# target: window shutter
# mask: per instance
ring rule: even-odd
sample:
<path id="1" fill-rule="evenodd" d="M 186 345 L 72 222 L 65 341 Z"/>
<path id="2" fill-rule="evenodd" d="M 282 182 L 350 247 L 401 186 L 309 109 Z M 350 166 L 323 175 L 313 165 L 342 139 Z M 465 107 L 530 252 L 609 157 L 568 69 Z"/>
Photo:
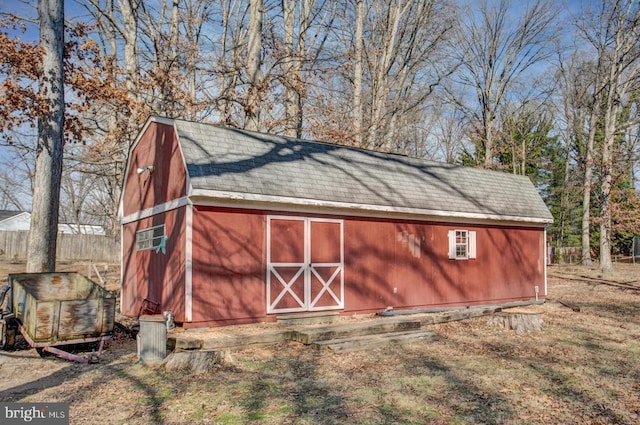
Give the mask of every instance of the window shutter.
<path id="1" fill-rule="evenodd" d="M 455 230 L 449 230 L 448 233 L 448 238 L 449 244 L 448 249 L 448 258 L 451 259 L 455 259 L 456 257 L 456 245 L 455 234 Z"/>
<path id="2" fill-rule="evenodd" d="M 471 259 L 476 259 L 476 232 L 474 231 L 469 231 L 468 234 L 468 258 Z"/>

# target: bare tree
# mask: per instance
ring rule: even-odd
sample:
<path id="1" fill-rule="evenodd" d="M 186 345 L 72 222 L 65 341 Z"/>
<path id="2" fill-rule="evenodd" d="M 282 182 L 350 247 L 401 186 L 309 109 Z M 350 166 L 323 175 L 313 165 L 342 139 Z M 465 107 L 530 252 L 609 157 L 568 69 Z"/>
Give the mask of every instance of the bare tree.
<path id="1" fill-rule="evenodd" d="M 306 35 L 311 12 L 312 2 L 305 0 L 300 3 L 300 10 L 297 11 L 300 29 L 297 33 L 297 40 L 295 40 L 296 28 L 296 0 L 283 0 L 282 2 L 285 38 L 284 40 L 285 56 L 284 62 L 287 65 L 284 73 L 290 77 L 284 79 L 285 91 L 285 121 L 286 125 L 285 134 L 291 136 L 300 138 L 302 131 L 302 67 Z"/>
<path id="2" fill-rule="evenodd" d="M 250 0 L 250 15 L 247 33 L 247 77 L 248 89 L 247 98 L 245 106 L 245 129 L 256 131 L 261 131 L 261 117 L 262 99 L 265 88 L 264 85 L 264 77 L 261 69 L 262 59 L 262 43 L 263 37 L 262 30 L 264 7 L 263 0 Z"/>
<path id="3" fill-rule="evenodd" d="M 421 109 L 432 95 L 435 88 L 452 70 L 444 55 L 444 41 L 453 26 L 453 15 L 447 2 L 436 0 L 425 1 L 403 0 L 380 2 L 364 0 L 346 3 L 340 36 L 349 60 L 342 65 L 351 96 L 348 114 L 350 121 L 344 124 L 350 129 L 352 142 L 361 147 L 391 151 L 401 151 L 411 145 L 413 150 L 420 135 L 405 130 L 419 126 L 422 119 Z"/>
<path id="4" fill-rule="evenodd" d="M 592 195 L 596 183 L 594 174 L 596 146 L 602 115 L 602 84 L 603 78 L 601 61 L 603 56 L 598 54 L 594 60 L 589 54 L 582 50 L 578 50 L 565 57 L 560 53 L 559 60 L 560 89 L 563 104 L 562 109 L 565 122 L 565 150 L 566 160 L 564 182 L 564 193 L 560 215 L 561 229 L 564 229 L 565 215 L 568 211 L 569 183 L 571 179 L 570 168 L 570 151 L 575 150 L 577 154 L 577 160 L 581 167 L 581 175 L 580 179 L 582 212 L 580 226 L 581 252 L 581 261 L 583 265 L 592 265 L 590 240 Z"/>
<path id="5" fill-rule="evenodd" d="M 186 55 L 186 82 L 188 86 L 189 100 L 192 105 L 196 105 L 200 101 L 206 103 L 199 110 L 211 109 L 214 103 L 206 96 L 198 97 L 204 92 L 206 92 L 206 81 L 201 76 L 201 67 L 199 62 L 203 59 L 201 50 L 207 49 L 203 42 L 203 32 L 205 24 L 209 22 L 213 7 L 213 0 L 201 1 L 203 0 L 188 0 L 186 3 L 186 9 L 182 19 L 185 35 L 186 46 L 184 54 Z M 197 119 L 197 111 L 194 109 L 187 111 L 186 117 L 189 119 Z"/>
<path id="6" fill-rule="evenodd" d="M 586 210 L 586 217 L 583 210 L 583 216 L 581 221 L 582 259 L 583 264 L 591 264 L 590 245 L 589 238 L 590 230 L 590 203 L 593 168 L 593 142 L 595 135 L 589 133 L 589 123 L 592 118 L 597 119 L 597 113 L 594 109 L 593 96 L 593 66 L 589 61 L 583 59 L 584 52 L 574 51 L 569 54 L 559 50 L 558 59 L 558 92 L 560 102 L 558 120 L 564 126 L 561 136 L 564 141 L 564 171 L 561 192 L 558 217 L 556 217 L 558 232 L 558 243 L 564 247 L 568 237 L 569 218 L 572 206 L 577 200 L 571 201 L 575 193 L 579 192 L 576 182 L 580 180 L 582 200 Z M 582 177 L 578 177 L 579 172 L 572 167 L 572 155 L 573 151 L 577 152 L 577 163 L 583 171 Z"/>
<path id="7" fill-rule="evenodd" d="M 97 182 L 102 178 L 93 164 L 88 164 L 81 160 L 86 159 L 85 147 L 78 144 L 67 144 L 65 151 L 65 158 L 61 181 L 61 190 L 60 197 L 61 201 L 60 210 L 60 222 L 71 225 L 75 225 L 74 230 L 80 234 L 82 224 L 97 224 L 98 221 L 88 217 L 86 213 L 90 206 L 89 202 L 91 195 L 97 188 Z M 99 224 L 105 224 L 104 220 Z"/>
<path id="8" fill-rule="evenodd" d="M 29 192 L 22 188 L 21 182 L 17 180 L 14 166 L 13 171 L 11 175 L 4 171 L 0 173 L 0 209 L 5 210 L 13 209 L 21 211 L 25 211 L 23 195 Z M 8 168 L 6 163 L 3 166 Z"/>
<path id="9" fill-rule="evenodd" d="M 634 116 L 624 121 L 620 120 L 624 99 L 640 87 L 638 83 L 640 78 L 640 51 L 638 47 L 638 40 L 640 36 L 640 9 L 636 1 L 616 1 L 611 3 L 604 19 L 610 23 L 611 27 L 609 56 L 608 61 L 608 70 L 604 116 L 604 135 L 602 159 L 603 164 L 600 237 L 600 270 L 609 272 L 613 267 L 611 256 L 612 207 L 612 191 L 614 172 L 615 150 L 616 138 L 625 132 L 625 127 L 632 125 L 637 125 L 638 117 Z"/>
<path id="10" fill-rule="evenodd" d="M 121 182 L 130 141 L 134 138 L 142 116 L 146 114 L 142 106 L 145 93 L 140 82 L 146 80 L 141 77 L 139 38 L 141 19 L 141 0 L 89 0 L 85 6 L 97 24 L 97 39 L 102 41 L 99 46 L 106 67 L 104 71 L 108 81 L 105 81 L 105 90 L 112 93 L 105 93 L 101 96 L 105 101 L 91 103 L 89 108 L 82 116 L 89 133 L 84 142 L 84 149 L 77 149 L 69 153 L 75 162 L 84 164 L 82 171 L 84 179 L 93 181 L 92 189 L 97 190 L 101 187 L 103 191 L 102 196 L 108 196 L 110 201 L 101 206 L 99 216 L 92 219 L 104 225 L 109 235 L 118 235 L 119 225 L 117 217 L 117 207 L 120 197 Z M 109 85 L 121 87 L 125 90 L 110 90 Z M 68 184 L 75 185 L 77 181 L 71 180 Z M 89 204 L 84 204 L 86 208 L 91 208 Z"/>
<path id="11" fill-rule="evenodd" d="M 307 86 L 314 83 L 311 76 L 317 71 L 316 67 L 323 52 L 328 35 L 336 15 L 337 2 L 326 0 L 282 0 L 284 36 L 283 44 L 284 54 L 282 58 L 277 58 L 281 63 L 281 74 L 279 78 L 282 82 L 285 91 L 284 100 L 284 134 L 294 137 L 301 138 L 303 132 L 305 99 L 307 95 Z M 276 51 L 281 50 L 275 40 L 274 47 Z"/>
<path id="12" fill-rule="evenodd" d="M 444 105 L 440 103 L 435 106 L 440 109 L 434 113 L 436 120 L 433 126 L 434 136 L 437 141 L 438 157 L 448 163 L 454 163 L 459 157 L 459 155 L 463 148 L 462 143 L 466 129 L 465 124 L 464 115 L 462 111 L 454 107 L 449 110 L 450 105 Z"/>
<path id="13" fill-rule="evenodd" d="M 462 65 L 456 81 L 474 91 L 473 102 L 457 98 L 457 103 L 467 111 L 477 130 L 482 152 L 477 152 L 476 155 L 483 154 L 485 168 L 492 168 L 498 116 L 501 107 L 510 94 L 515 85 L 527 76 L 527 72 L 551 55 L 549 48 L 552 35 L 549 30 L 557 12 L 550 1 L 540 0 L 524 4 L 517 3 L 523 10 L 517 22 L 510 18 L 512 4 L 511 0 L 498 0 L 494 2 L 482 0 L 478 11 L 471 7 L 461 18 L 453 48 L 455 57 Z"/>
<path id="14" fill-rule="evenodd" d="M 636 176 L 637 168 L 640 164 L 640 125 L 636 125 L 628 128 L 621 140 L 623 145 L 622 146 L 621 155 L 627 181 L 628 181 L 631 188 L 635 188 L 637 186 L 638 176 Z M 628 114 L 636 116 L 640 115 L 640 105 L 635 101 L 627 106 Z"/>
<path id="15" fill-rule="evenodd" d="M 44 110 L 38 121 L 38 139 L 30 232 L 29 236 L 26 268 L 27 272 L 51 272 L 55 270 L 59 202 L 64 142 L 64 76 L 63 72 L 64 46 L 64 0 L 39 0 L 38 8 L 40 31 L 40 44 L 44 52 L 41 75 L 39 79 L 39 93 L 44 102 Z"/>
<path id="16" fill-rule="evenodd" d="M 353 63 L 353 119 L 354 129 L 353 127 L 355 145 L 360 147 L 364 145 L 363 123 L 364 119 L 363 98 L 364 59 L 364 36 L 365 0 L 355 0 L 355 33 Z"/>
<path id="17" fill-rule="evenodd" d="M 3 171 L 0 175 L 0 209 L 16 209 L 22 211 L 29 211 L 31 207 L 31 198 L 33 191 L 33 185 L 35 161 L 35 149 L 31 141 L 37 139 L 37 135 L 30 132 L 23 134 L 16 132 L 11 135 L 11 144 L 1 145 L 0 146 L 4 151 L 3 157 L 0 167 Z M 29 141 L 23 139 L 29 139 Z"/>
<path id="18" fill-rule="evenodd" d="M 222 122 L 228 125 L 239 126 L 237 117 L 234 118 L 234 106 L 238 101 L 237 88 L 239 84 L 240 74 L 243 67 L 243 59 L 241 53 L 246 35 L 246 26 L 243 21 L 245 10 L 242 0 L 221 0 L 220 5 L 220 21 L 219 53 L 215 65 L 219 81 L 219 89 L 217 97 L 217 102 Z"/>
<path id="19" fill-rule="evenodd" d="M 394 62 L 400 54 L 401 43 L 399 41 L 401 19 L 407 23 L 413 1 L 409 0 L 393 4 L 375 3 L 373 12 L 377 18 L 374 25 L 377 24 L 373 33 L 379 37 L 376 41 L 377 49 L 373 55 L 371 74 L 372 74 L 371 112 L 370 124 L 368 134 L 369 143 L 379 148 L 384 142 L 380 140 L 380 133 L 384 131 L 384 120 L 387 116 L 387 101 L 391 93 L 390 76 Z M 406 67 L 401 71 L 406 73 Z"/>
<path id="20" fill-rule="evenodd" d="M 600 72 L 602 67 L 596 66 L 596 73 L 593 85 L 593 95 L 590 103 L 588 136 L 585 154 L 585 171 L 583 183 L 583 208 L 581 232 L 582 236 L 582 264 L 587 265 L 592 265 L 590 242 L 590 218 L 591 196 L 594 180 L 593 174 L 594 160 L 594 150 L 595 140 L 598 129 L 598 124 L 600 119 L 601 101 L 601 92 L 602 88 L 600 84 L 601 78 Z"/>
<path id="21" fill-rule="evenodd" d="M 602 131 L 601 157 L 600 242 L 600 269 L 605 272 L 610 271 L 613 267 L 611 256 L 612 209 L 612 191 L 614 184 L 614 178 L 618 173 L 614 166 L 618 159 L 619 150 L 617 146 L 619 140 L 629 127 L 638 125 L 638 118 L 635 114 L 623 116 L 622 111 L 640 87 L 640 50 L 637 45 L 640 34 L 640 8 L 636 0 L 611 0 L 602 2 L 597 11 L 585 10 L 578 24 L 578 28 L 583 37 L 593 48 L 597 61 L 593 92 L 594 112 L 591 119 L 589 140 L 591 148 L 597 132 Z M 583 223 L 583 238 L 585 238 L 584 227 Z M 588 182 L 585 176 L 585 188 Z M 589 206 L 585 202 L 585 210 Z"/>
<path id="22" fill-rule="evenodd" d="M 211 102 L 201 89 L 204 83 L 196 80 L 200 55 L 198 43 L 209 12 L 211 1 L 195 2 L 191 1 L 163 0 L 156 2 L 141 2 L 137 0 L 90 0 L 85 6 L 97 23 L 97 30 L 94 39 L 101 41 L 98 45 L 105 63 L 105 90 L 111 85 L 112 94 L 102 95 L 102 101 L 90 103 L 82 115 L 86 126 L 92 131 L 85 139 L 86 147 L 68 153 L 75 161 L 83 165 L 78 172 L 84 173 L 83 179 L 74 178 L 69 182 L 77 186 L 84 179 L 94 181 L 92 188 L 102 187 L 103 193 L 87 197 L 86 208 L 96 215 L 102 212 L 102 217 L 92 218 L 105 226 L 109 234 L 116 235 L 119 228 L 116 215 L 120 194 L 121 180 L 129 144 L 150 113 L 176 117 L 198 118 L 197 112 L 205 108 L 199 101 Z"/>
<path id="23" fill-rule="evenodd" d="M 124 40 L 124 64 L 126 72 L 126 78 L 125 83 L 128 90 L 131 94 L 138 93 L 139 71 L 138 44 L 138 37 L 139 23 L 138 12 L 140 5 L 140 0 L 118 0 L 119 7 L 123 22 L 119 30 Z M 109 6 L 106 10 L 113 10 L 109 1 Z"/>

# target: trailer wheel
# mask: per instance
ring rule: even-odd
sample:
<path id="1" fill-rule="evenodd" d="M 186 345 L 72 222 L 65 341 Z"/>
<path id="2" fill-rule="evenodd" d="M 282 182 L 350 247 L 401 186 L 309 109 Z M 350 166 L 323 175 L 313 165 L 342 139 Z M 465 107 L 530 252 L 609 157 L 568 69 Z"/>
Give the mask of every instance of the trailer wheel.
<path id="1" fill-rule="evenodd" d="M 15 343 L 16 335 L 18 324 L 14 318 L 10 318 L 8 319 L 0 319 L 0 348 L 5 349 L 3 350 L 11 351 L 15 349 Z"/>

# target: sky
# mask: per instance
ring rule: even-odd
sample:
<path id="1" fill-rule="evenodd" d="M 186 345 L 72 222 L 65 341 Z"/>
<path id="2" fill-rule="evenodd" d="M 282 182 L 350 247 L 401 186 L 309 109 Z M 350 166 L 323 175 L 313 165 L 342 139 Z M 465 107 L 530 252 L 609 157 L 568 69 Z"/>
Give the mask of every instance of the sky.
<path id="1" fill-rule="evenodd" d="M 38 37 L 36 1 L 28 0 L 0 0 L 0 18 L 7 14 L 13 14 L 32 19 L 32 23 L 28 25 L 26 33 L 20 35 L 22 41 L 37 43 Z M 575 16 L 579 15 L 584 1 L 582 0 L 562 0 L 562 10 L 561 21 L 566 24 L 570 25 Z M 65 0 L 65 14 L 67 19 L 73 19 L 87 14 L 83 0 Z M 15 166 L 16 162 L 12 155 L 12 149 L 5 146 L 0 145 L 0 164 L 11 165 Z M 477 2 L 470 0 L 456 0 L 461 3 L 466 4 L 472 4 Z M 527 2 L 529 0 L 514 0 L 515 4 Z M 600 2 L 593 0 L 592 4 L 597 4 Z"/>
<path id="2" fill-rule="evenodd" d="M 26 33 L 21 36 L 22 41 L 31 42 L 36 42 L 38 39 L 37 16 L 37 1 L 27 0 L 0 0 L 0 17 L 4 14 L 12 14 L 32 20 L 32 24 L 28 26 Z M 86 10 L 83 5 L 85 2 L 81 0 L 65 0 L 65 19 L 73 19 L 86 14 Z"/>

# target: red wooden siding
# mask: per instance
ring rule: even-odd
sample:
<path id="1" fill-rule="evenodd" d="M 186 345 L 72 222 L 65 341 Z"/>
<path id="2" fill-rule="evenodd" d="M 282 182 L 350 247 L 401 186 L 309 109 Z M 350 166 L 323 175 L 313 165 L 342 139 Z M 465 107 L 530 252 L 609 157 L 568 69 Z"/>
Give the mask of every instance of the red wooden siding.
<path id="1" fill-rule="evenodd" d="M 158 304 L 161 311 L 168 310 L 174 312 L 176 322 L 184 322 L 185 277 L 185 207 L 124 225 L 122 238 L 124 250 L 123 263 L 122 314 L 130 316 L 138 316 L 143 300 L 147 299 Z M 156 249 L 140 251 L 136 251 L 136 232 L 161 224 L 165 224 L 166 244 L 165 253 Z"/>
<path id="2" fill-rule="evenodd" d="M 395 308 L 417 308 L 427 306 L 472 305 L 532 299 L 536 296 L 534 286 L 538 286 L 542 298 L 544 289 L 543 229 L 536 229 L 438 224 L 379 222 L 370 220 L 354 219 L 345 224 L 345 311 L 375 311 L 391 306 Z M 448 229 L 473 230 L 477 232 L 477 259 L 463 260 L 448 259 Z"/>
<path id="3" fill-rule="evenodd" d="M 344 305 L 343 314 L 380 311 L 389 306 L 399 309 L 422 308 L 495 303 L 534 299 L 534 286 L 539 286 L 540 298 L 544 297 L 543 229 L 481 226 L 384 220 L 344 217 Z M 275 320 L 275 315 L 268 315 L 266 292 L 266 234 L 267 212 L 195 206 L 193 219 L 193 325 L 211 325 Z M 304 250 L 303 239 L 303 221 L 282 219 L 272 224 L 277 229 L 270 244 L 272 261 L 299 263 Z M 339 236 L 331 223 L 318 222 L 311 225 L 317 241 L 309 246 L 311 259 L 320 263 L 339 261 L 334 247 Z M 452 260 L 448 258 L 448 231 L 454 229 L 475 231 L 477 235 L 477 258 L 470 260 Z M 293 266 L 280 272 L 285 280 L 290 279 L 300 268 Z M 312 298 L 322 290 L 321 282 L 311 279 Z M 283 299 L 284 306 L 297 307 L 298 303 L 292 299 Z M 283 286 L 273 281 L 270 293 L 277 293 Z M 333 302 L 326 292 L 321 298 L 320 305 Z M 331 270 L 320 270 L 323 279 L 328 279 Z M 301 281 L 293 283 L 292 289 L 299 292 Z"/>
<path id="4" fill-rule="evenodd" d="M 124 216 L 182 197 L 186 194 L 186 175 L 181 154 L 172 126 L 152 122 L 134 149 L 130 156 L 128 173 L 125 177 L 125 191 L 123 195 L 123 212 Z M 137 168 L 151 165 L 155 166 L 153 172 L 146 171 L 140 174 L 137 173 Z"/>
<path id="5" fill-rule="evenodd" d="M 199 206 L 194 206 L 192 247 L 193 257 L 192 292 L 192 313 L 193 322 L 207 322 L 214 321 L 218 324 L 252 322 L 260 321 L 266 319 L 265 276 L 264 254 L 265 250 L 265 216 L 256 212 L 244 210 L 221 209 Z"/>

